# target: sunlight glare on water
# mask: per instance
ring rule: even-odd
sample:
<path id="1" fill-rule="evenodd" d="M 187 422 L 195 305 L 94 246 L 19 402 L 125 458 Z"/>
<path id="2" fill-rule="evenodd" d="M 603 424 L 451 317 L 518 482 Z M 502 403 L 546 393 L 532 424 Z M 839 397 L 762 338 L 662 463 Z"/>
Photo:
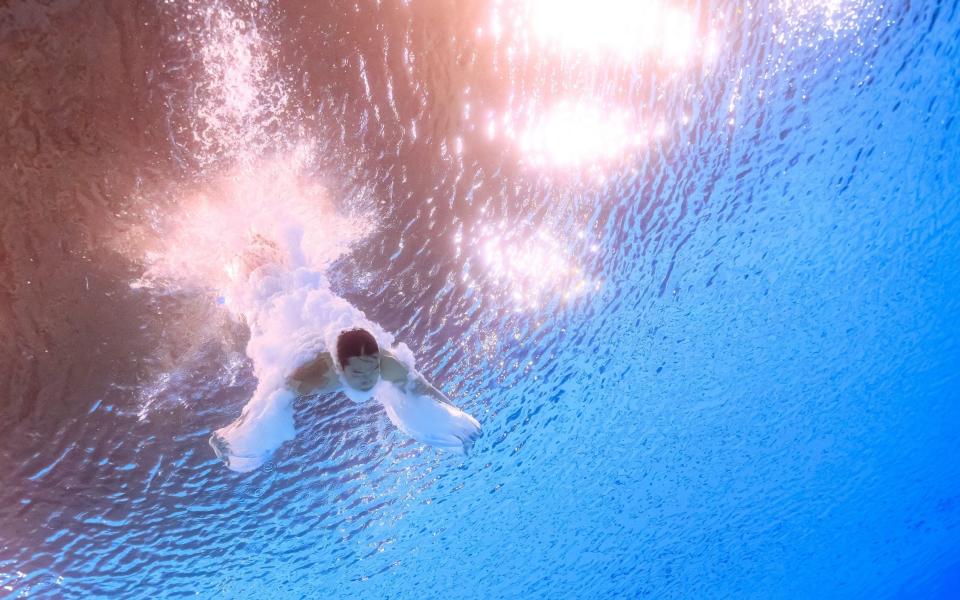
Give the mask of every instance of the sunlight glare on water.
<path id="1" fill-rule="evenodd" d="M 955 3 L 864 0 L 772 0 L 768 2 L 489 0 L 477 2 L 226 0 L 82 3 L 21 0 L 0 6 L 0 124 L 0 303 L 0 589 L 14 598 L 584 598 L 959 598 L 960 456 L 960 330 L 960 153 L 960 8 Z M 402 432 L 379 401 L 356 403 L 338 393 L 295 396 L 281 387 L 290 371 L 358 323 L 410 349 L 422 374 L 482 424 L 484 435 L 468 455 L 445 453 Z M 270 430 L 244 429 L 250 472 L 227 470 L 206 441 L 237 419 L 253 397 L 262 415 L 281 416 Z"/>
<path id="2" fill-rule="evenodd" d="M 704 66 L 716 58 L 718 40 L 714 27 L 700 24 L 692 17 L 691 8 L 680 3 L 655 0 L 606 0 L 596 3 L 573 1 L 528 0 L 518 3 L 493 3 L 491 20 L 492 36 L 499 42 L 502 36 L 508 56 L 518 62 L 539 60 L 543 56 L 571 68 L 561 67 L 557 78 L 549 83 L 565 90 L 566 97 L 552 98 L 547 102 L 532 99 L 527 106 L 499 118 L 489 117 L 486 124 L 487 137 L 494 138 L 499 131 L 514 142 L 524 161 L 532 166 L 549 168 L 596 167 L 618 160 L 666 135 L 671 128 L 652 111 L 638 111 L 636 106 L 610 95 L 597 95 L 594 89 L 583 89 L 583 82 L 612 76 L 619 69 L 639 68 L 656 72 L 671 80 L 697 66 Z"/>
<path id="3" fill-rule="evenodd" d="M 548 50 L 564 53 L 578 54 L 593 60 L 636 60 L 650 54 L 659 62 L 672 67 L 680 67 L 690 61 L 701 42 L 702 36 L 687 8 L 680 3 L 663 0 L 600 0 L 590 3 L 574 0 L 525 0 L 511 10 L 503 9 L 513 20 L 513 26 L 529 31 L 534 42 Z M 496 3 L 493 20 L 496 24 L 500 19 L 500 3 Z"/>
<path id="4" fill-rule="evenodd" d="M 558 300 L 568 301 L 588 292 L 599 290 L 600 282 L 591 281 L 571 256 L 564 243 L 545 229 L 540 229 L 528 235 L 515 231 L 504 222 L 498 225 L 486 227 L 479 241 L 488 278 L 504 291 L 516 304 L 517 310 L 538 308 L 545 303 Z"/>
<path id="5" fill-rule="evenodd" d="M 625 110 L 612 112 L 596 105 L 590 105 L 582 101 L 560 103 L 538 115 L 520 135 L 519 146 L 525 160 L 535 166 L 566 167 L 602 162 L 620 158 L 627 151 L 642 145 L 646 141 L 641 133 L 634 130 L 630 116 Z"/>

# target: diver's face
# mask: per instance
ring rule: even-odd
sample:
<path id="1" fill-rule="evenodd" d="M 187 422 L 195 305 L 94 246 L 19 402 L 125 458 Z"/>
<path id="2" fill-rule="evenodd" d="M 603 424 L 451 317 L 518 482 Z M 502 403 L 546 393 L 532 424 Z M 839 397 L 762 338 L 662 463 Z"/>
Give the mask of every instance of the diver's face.
<path id="1" fill-rule="evenodd" d="M 380 365 L 378 352 L 377 354 L 353 357 L 348 360 L 348 363 L 344 369 L 344 376 L 347 383 L 353 388 L 362 391 L 368 391 L 373 388 L 379 378 Z"/>

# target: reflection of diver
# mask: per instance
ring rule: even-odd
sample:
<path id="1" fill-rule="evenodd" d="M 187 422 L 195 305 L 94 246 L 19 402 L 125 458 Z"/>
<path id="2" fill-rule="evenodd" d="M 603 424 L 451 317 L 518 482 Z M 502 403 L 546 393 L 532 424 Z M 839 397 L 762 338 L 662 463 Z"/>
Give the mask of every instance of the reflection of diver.
<path id="1" fill-rule="evenodd" d="M 482 432 L 477 420 L 455 406 L 439 391 L 414 370 L 409 368 L 389 351 L 380 348 L 372 334 L 364 329 L 353 329 L 339 333 L 336 344 L 336 358 L 324 352 L 295 369 L 286 379 L 286 388 L 299 395 L 341 391 L 355 402 L 363 402 L 376 395 L 383 405 L 390 419 L 400 430 L 421 442 L 443 449 L 467 453 Z M 252 470 L 267 459 L 269 452 L 259 455 L 247 455 L 231 443 L 232 432 L 241 429 L 249 429 L 257 424 L 246 415 L 211 436 L 210 443 L 217 455 L 230 468 L 240 471 Z"/>

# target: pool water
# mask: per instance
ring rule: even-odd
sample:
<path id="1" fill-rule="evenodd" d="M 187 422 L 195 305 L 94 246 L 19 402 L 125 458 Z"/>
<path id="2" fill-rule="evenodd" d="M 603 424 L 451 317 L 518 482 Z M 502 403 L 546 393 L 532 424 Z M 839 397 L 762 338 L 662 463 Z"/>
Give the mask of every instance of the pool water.
<path id="1" fill-rule="evenodd" d="M 261 0 L 85 4 L 23 0 L 0 8 L 0 191 L 0 424 L 0 587 L 13 598 L 960 598 L 960 153 L 960 15 L 954 3 L 800 0 L 766 2 L 536 1 L 298 3 Z M 295 405 L 297 436 L 254 473 L 234 473 L 217 461 L 206 438 L 237 417 L 258 383 L 244 348 L 250 332 L 231 312 L 222 285 L 231 260 L 256 235 L 302 241 L 301 261 L 325 277 L 331 289 L 411 348 L 423 373 L 483 426 L 484 436 L 467 457 L 436 451 L 397 432 L 378 403 L 355 404 L 340 395 L 300 398 Z"/>

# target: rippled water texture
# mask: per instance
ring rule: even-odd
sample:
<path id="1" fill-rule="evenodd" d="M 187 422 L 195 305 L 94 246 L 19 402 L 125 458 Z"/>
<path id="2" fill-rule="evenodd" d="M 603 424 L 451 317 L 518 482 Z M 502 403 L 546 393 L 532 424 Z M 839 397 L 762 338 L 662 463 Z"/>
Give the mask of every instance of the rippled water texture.
<path id="1" fill-rule="evenodd" d="M 959 20 L 957 3 L 801 0 L 762 2 L 572 1 L 167 2 L 9 1 L 0 3 L 0 584 L 11 597 L 422 598 L 947 598 L 960 596 L 960 281 Z M 238 475 L 217 462 L 205 440 L 236 417 L 257 384 L 244 350 L 249 331 L 222 306 L 223 263 L 251 236 L 307 231 L 333 289 L 413 349 L 421 370 L 483 424 L 485 435 L 468 458 L 439 453 L 399 434 L 376 403 L 355 405 L 341 396 L 299 399 L 296 406 L 297 437 L 260 470 Z"/>

